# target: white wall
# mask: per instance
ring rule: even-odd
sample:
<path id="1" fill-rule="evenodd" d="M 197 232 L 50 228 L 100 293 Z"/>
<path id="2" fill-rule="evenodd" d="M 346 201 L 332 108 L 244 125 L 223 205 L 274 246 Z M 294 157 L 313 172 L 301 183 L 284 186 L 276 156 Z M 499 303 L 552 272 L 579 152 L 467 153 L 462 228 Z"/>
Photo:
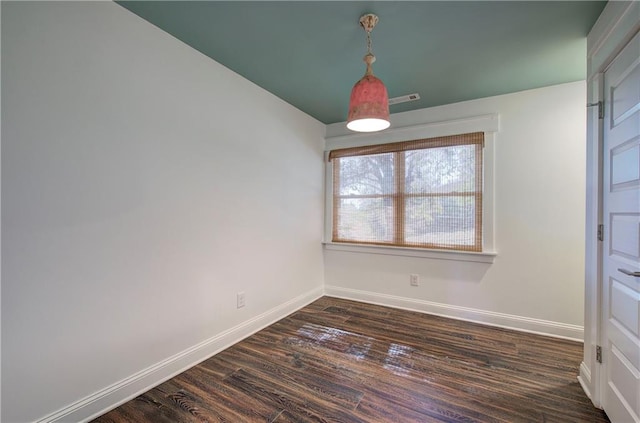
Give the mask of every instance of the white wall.
<path id="1" fill-rule="evenodd" d="M 392 116 L 392 127 L 423 124 L 497 113 L 500 119 L 500 129 L 495 135 L 494 151 L 495 197 L 495 249 L 498 254 L 493 263 L 482 263 L 338 251 L 325 248 L 325 289 L 328 294 L 415 309 L 553 335 L 581 339 L 583 321 L 584 247 L 586 86 L 583 81 L 399 114 Z M 344 134 L 340 124 L 328 126 L 327 145 L 331 145 L 331 137 L 340 137 Z M 418 273 L 421 279 L 420 287 L 409 286 L 409 273 Z"/>
<path id="2" fill-rule="evenodd" d="M 322 294 L 323 125 L 112 2 L 2 2 L 2 422 L 25 422 L 42 418 L 75 421 L 162 378 Z M 236 310 L 236 292 L 245 290 L 247 307 Z"/>

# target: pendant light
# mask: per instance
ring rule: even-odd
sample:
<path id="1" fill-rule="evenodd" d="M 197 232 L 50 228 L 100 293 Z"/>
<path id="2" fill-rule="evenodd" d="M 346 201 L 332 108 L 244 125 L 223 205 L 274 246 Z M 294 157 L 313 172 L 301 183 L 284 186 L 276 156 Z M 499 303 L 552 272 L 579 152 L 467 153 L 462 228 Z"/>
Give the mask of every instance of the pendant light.
<path id="1" fill-rule="evenodd" d="M 390 126 L 389 116 L 388 97 L 387 90 L 382 81 L 373 74 L 372 65 L 376 59 L 371 50 L 371 32 L 378 22 L 378 17 L 373 14 L 365 14 L 360 19 L 360 25 L 364 28 L 367 38 L 367 53 L 363 59 L 367 66 L 365 74 L 354 86 L 351 93 L 347 123 L 347 128 L 357 132 L 374 132 L 384 130 Z"/>

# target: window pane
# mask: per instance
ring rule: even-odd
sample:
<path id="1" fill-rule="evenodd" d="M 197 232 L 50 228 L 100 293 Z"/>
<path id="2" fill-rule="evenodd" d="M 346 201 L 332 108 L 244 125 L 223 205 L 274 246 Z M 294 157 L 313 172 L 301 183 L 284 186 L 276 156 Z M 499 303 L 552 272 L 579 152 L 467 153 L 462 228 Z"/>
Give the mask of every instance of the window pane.
<path id="1" fill-rule="evenodd" d="M 388 194 L 392 193 L 394 189 L 393 160 L 393 153 L 380 154 L 363 156 L 346 157 L 338 159 L 339 165 L 340 178 L 339 195 L 357 195 Z"/>
<path id="2" fill-rule="evenodd" d="M 461 145 L 410 151 L 404 153 L 406 158 L 405 171 L 405 193 L 439 193 L 462 192 L 475 192 L 475 145 Z"/>
<path id="3" fill-rule="evenodd" d="M 457 246 L 474 246 L 475 240 L 475 198 L 471 196 L 453 196 L 449 197 L 416 197 L 405 200 L 405 243 L 410 244 L 431 244 L 444 247 Z"/>
<path id="4" fill-rule="evenodd" d="M 380 243 L 389 245 L 474 251 L 482 251 L 482 171 L 483 133 L 474 133 L 334 150 L 329 155 L 333 168 L 334 179 L 333 190 L 333 214 L 332 240 L 338 242 Z"/>
<path id="5" fill-rule="evenodd" d="M 393 207 L 391 198 L 387 197 L 385 198 L 349 199 L 343 199 L 339 200 L 339 218 L 337 226 L 337 234 L 339 239 L 344 240 L 355 240 L 365 242 L 391 242 L 393 239 Z"/>

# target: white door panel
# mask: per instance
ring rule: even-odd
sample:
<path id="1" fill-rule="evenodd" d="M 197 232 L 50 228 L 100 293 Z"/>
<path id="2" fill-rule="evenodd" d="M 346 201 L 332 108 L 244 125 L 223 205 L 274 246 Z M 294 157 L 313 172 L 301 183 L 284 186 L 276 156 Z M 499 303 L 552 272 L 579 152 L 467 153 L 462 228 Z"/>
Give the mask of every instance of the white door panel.
<path id="1" fill-rule="evenodd" d="M 636 139 L 628 146 L 622 146 L 623 148 L 617 148 L 612 151 L 612 162 L 611 166 L 612 174 L 611 176 L 612 188 L 618 188 L 622 189 L 626 185 L 633 183 L 637 184 L 640 180 L 640 167 L 638 164 L 638 157 L 640 157 L 640 142 Z"/>
<path id="2" fill-rule="evenodd" d="M 613 347 L 610 361 L 612 380 L 615 380 L 618 385 L 618 391 L 628 405 L 632 409 L 638 410 L 638 403 L 640 400 L 638 396 L 640 392 L 640 374 L 632 364 L 628 362 L 623 354 L 614 347 Z"/>
<path id="3" fill-rule="evenodd" d="M 640 423 L 640 278 L 633 275 L 640 270 L 640 35 L 636 35 L 611 64 L 605 75 L 604 155 L 603 188 L 603 211 L 606 228 L 603 247 L 602 308 L 603 347 L 604 395 L 602 404 L 612 423 Z"/>
<path id="4" fill-rule="evenodd" d="M 610 298 L 611 310 L 611 318 L 615 319 L 623 325 L 633 336 L 637 337 L 640 335 L 639 331 L 640 315 L 639 311 L 640 303 L 640 293 L 612 278 Z"/>
<path id="5" fill-rule="evenodd" d="M 627 70 L 621 77 L 619 81 L 614 81 L 611 90 L 611 111 L 611 115 L 612 123 L 616 126 L 620 124 L 629 117 L 640 110 L 640 103 L 638 103 L 636 94 L 640 89 L 640 66 L 637 65 L 640 63 L 640 58 L 636 58 L 636 60 L 631 64 Z"/>

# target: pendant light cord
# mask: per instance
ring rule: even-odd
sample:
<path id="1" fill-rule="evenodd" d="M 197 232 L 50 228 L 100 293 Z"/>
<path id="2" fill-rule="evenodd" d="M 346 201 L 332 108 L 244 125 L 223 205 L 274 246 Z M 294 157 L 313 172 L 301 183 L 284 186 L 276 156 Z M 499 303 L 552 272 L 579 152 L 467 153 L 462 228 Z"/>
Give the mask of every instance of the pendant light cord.
<path id="1" fill-rule="evenodd" d="M 361 26 L 365 29 L 366 35 L 367 49 L 367 53 L 363 59 L 367 65 L 365 75 L 373 75 L 372 64 L 376 60 L 375 56 L 372 52 L 372 45 L 371 32 L 377 20 L 377 18 L 372 25 L 364 25 L 361 21 Z"/>

